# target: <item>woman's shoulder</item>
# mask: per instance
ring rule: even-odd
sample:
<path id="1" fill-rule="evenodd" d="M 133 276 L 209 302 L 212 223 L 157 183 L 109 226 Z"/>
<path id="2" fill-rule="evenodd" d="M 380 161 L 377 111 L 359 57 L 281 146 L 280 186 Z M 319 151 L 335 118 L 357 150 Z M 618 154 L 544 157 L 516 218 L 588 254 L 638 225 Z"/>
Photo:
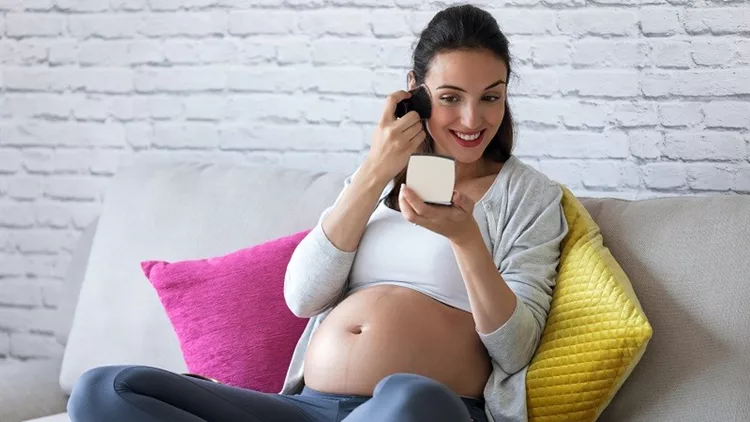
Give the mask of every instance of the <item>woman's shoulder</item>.
<path id="1" fill-rule="evenodd" d="M 546 174 L 512 154 L 509 159 L 504 163 L 498 175 L 498 179 L 493 187 L 492 193 L 488 199 L 491 204 L 495 206 L 500 206 L 505 203 L 505 208 L 513 208 L 513 204 L 519 205 L 522 202 L 537 202 L 534 199 L 549 193 L 559 191 L 561 185 L 553 180 Z"/>
<path id="2" fill-rule="evenodd" d="M 489 204 L 485 204 L 485 210 L 488 215 L 492 214 L 490 221 L 494 221 L 496 225 L 496 242 L 513 242 L 516 237 L 512 235 L 506 237 L 502 233 L 521 233 L 527 230 L 530 226 L 534 225 L 536 230 L 549 231 L 567 230 L 563 217 L 556 218 L 556 214 L 563 215 L 561 204 L 563 195 L 562 185 L 531 165 L 523 162 L 513 155 L 508 161 L 509 165 L 505 168 L 506 172 L 500 174 L 502 181 L 496 188 Z"/>

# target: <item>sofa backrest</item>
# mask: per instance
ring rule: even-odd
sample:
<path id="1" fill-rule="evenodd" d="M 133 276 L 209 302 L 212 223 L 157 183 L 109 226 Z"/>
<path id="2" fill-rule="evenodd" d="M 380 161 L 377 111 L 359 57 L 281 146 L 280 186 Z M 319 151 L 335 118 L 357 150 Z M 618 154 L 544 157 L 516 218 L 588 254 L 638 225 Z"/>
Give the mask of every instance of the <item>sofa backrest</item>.
<path id="1" fill-rule="evenodd" d="M 55 336 L 57 340 L 61 345 L 65 346 L 71 329 L 75 308 L 78 301 L 78 297 L 88 263 L 91 247 L 98 223 L 98 217 L 95 217 L 87 226 L 81 234 L 75 245 L 71 260 L 68 265 L 64 281 L 63 288 L 55 319 Z"/>
<path id="2" fill-rule="evenodd" d="M 703 197 L 663 198 L 637 201 L 610 199 L 587 199 L 581 200 L 600 226 L 604 242 L 630 279 L 653 329 L 653 336 L 641 361 L 601 417 L 599 421 L 670 421 L 745 420 L 750 412 L 750 314 L 750 196 L 718 195 Z"/>
<path id="3" fill-rule="evenodd" d="M 63 359 L 60 381 L 64 392 L 69 393 L 74 382 L 85 370 L 102 365 L 132 363 L 144 364 L 179 372 L 187 371 L 176 336 L 154 290 L 142 272 L 140 262 L 146 260 L 174 261 L 218 256 L 272 239 L 313 227 L 324 209 L 333 202 L 342 188 L 345 175 L 278 168 L 230 166 L 223 164 L 178 163 L 157 165 L 136 165 L 119 169 L 108 188 L 91 249 Z"/>
<path id="4" fill-rule="evenodd" d="M 667 198 L 633 201 L 614 199 L 579 198 L 600 226 L 605 244 L 626 271 L 655 332 L 641 361 L 599 420 L 604 421 L 674 421 L 739 420 L 750 412 L 750 357 L 750 311 L 750 196 L 723 196 Z M 182 260 L 218 255 L 311 227 L 341 189 L 344 175 L 280 169 L 181 164 L 120 169 L 108 191 L 85 277 L 63 366 L 61 383 L 65 391 L 85 369 L 104 364 L 143 363 L 181 372 L 184 368 L 177 341 L 158 299 L 137 265 L 143 259 Z"/>

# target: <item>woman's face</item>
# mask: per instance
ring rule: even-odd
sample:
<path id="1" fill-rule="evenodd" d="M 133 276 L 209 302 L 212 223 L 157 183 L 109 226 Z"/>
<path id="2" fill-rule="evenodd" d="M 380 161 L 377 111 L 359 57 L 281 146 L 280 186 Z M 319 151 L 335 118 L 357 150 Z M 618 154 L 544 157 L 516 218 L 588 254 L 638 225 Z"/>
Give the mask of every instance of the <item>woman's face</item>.
<path id="1" fill-rule="evenodd" d="M 457 51 L 441 53 L 434 57 L 424 83 L 429 88 L 432 102 L 432 114 L 427 124 L 430 133 L 435 139 L 435 153 L 453 157 L 460 163 L 471 163 L 480 159 L 484 151 L 499 129 L 502 122 L 505 110 L 507 65 L 487 50 L 479 51 Z"/>

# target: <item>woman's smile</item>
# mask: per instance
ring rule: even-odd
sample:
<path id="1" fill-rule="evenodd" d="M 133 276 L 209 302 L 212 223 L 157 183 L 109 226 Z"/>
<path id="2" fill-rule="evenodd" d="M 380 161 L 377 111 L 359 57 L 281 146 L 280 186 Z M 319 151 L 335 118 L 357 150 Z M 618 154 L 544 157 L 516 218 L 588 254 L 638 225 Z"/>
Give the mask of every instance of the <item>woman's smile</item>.
<path id="1" fill-rule="evenodd" d="M 461 146 L 465 148 L 473 148 L 477 147 L 482 144 L 484 138 L 485 130 L 479 131 L 469 135 L 465 133 L 449 130 L 455 141 Z"/>

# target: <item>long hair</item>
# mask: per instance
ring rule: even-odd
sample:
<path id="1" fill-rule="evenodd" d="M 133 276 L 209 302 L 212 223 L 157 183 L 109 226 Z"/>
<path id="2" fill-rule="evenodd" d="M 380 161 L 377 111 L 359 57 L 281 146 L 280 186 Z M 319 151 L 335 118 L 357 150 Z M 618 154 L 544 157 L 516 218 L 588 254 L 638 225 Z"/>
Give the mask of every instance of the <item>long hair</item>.
<path id="1" fill-rule="evenodd" d="M 491 14 L 484 10 L 472 5 L 460 5 L 447 8 L 437 13 L 422 31 L 412 56 L 413 64 L 412 72 L 417 86 L 424 83 L 431 61 L 437 54 L 459 50 L 467 51 L 486 50 L 491 52 L 507 65 L 506 81 L 509 81 L 511 73 L 511 62 L 508 39 L 501 31 L 497 22 Z M 506 94 L 504 115 L 500 128 L 483 153 L 483 157 L 496 162 L 503 163 L 509 159 L 513 148 L 514 128 L 512 117 Z M 401 184 L 406 182 L 406 167 L 394 177 L 393 188 L 385 200 L 386 206 L 399 211 L 398 200 Z M 417 150 L 422 153 L 433 153 L 435 149 L 434 139 L 429 134 Z"/>

